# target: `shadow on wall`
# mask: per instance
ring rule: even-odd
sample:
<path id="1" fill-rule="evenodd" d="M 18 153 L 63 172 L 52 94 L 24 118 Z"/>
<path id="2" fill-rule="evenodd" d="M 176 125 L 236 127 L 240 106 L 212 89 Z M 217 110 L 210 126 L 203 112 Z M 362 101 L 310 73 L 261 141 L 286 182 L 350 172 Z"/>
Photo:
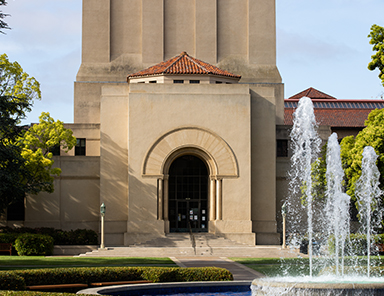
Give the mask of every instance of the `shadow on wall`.
<path id="1" fill-rule="evenodd" d="M 157 179 L 148 179 L 148 182 L 143 182 L 136 177 L 135 173 L 128 163 L 128 150 L 120 144 L 102 131 L 101 136 L 100 187 L 100 198 L 99 203 L 104 202 L 107 208 L 106 217 L 106 233 L 118 233 L 122 234 L 127 232 L 127 221 L 145 221 L 157 219 Z M 150 228 L 145 232 L 151 232 Z"/>

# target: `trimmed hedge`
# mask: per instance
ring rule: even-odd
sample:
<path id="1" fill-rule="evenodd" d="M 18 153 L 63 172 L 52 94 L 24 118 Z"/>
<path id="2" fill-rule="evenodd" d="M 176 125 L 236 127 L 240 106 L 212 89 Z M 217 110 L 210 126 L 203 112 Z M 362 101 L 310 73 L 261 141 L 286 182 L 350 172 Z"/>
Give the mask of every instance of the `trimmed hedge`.
<path id="1" fill-rule="evenodd" d="M 44 292 L 26 291 L 0 291 L 0 295 L 5 296 L 72 296 L 75 294 L 71 293 L 66 293 L 48 292 Z M 82 295 L 87 296 L 84 294 L 76 294 L 78 295 Z"/>
<path id="2" fill-rule="evenodd" d="M 165 267 L 88 267 L 84 268 L 61 268 L 49 269 L 17 270 L 4 272 L 0 271 L 0 289 L 7 290 L 22 290 L 25 286 L 36 285 L 49 285 L 60 284 L 83 283 L 87 284 L 99 282 L 128 281 L 141 280 L 148 280 L 154 282 L 175 282 L 198 281 L 229 281 L 233 280 L 232 274 L 227 269 L 213 267 L 195 268 L 185 268 L 175 267 L 171 268 Z"/>
<path id="3" fill-rule="evenodd" d="M 345 250 L 346 254 L 351 255 L 366 256 L 367 254 L 367 237 L 365 234 L 357 233 L 351 233 L 347 239 L 345 245 Z M 372 236 L 372 238 L 373 242 L 377 244 L 384 244 L 384 234 L 376 234 Z M 333 235 L 328 241 L 328 247 L 329 251 L 333 254 L 335 251 L 335 238 Z M 370 252 L 375 253 L 376 250 L 372 247 Z"/>
<path id="4" fill-rule="evenodd" d="M 52 255 L 54 246 L 54 242 L 53 238 L 47 235 L 35 234 L 30 234 L 26 233 L 19 236 L 18 237 L 15 242 L 15 248 L 20 256 L 41 255 L 47 256 Z"/>
<path id="5" fill-rule="evenodd" d="M 15 241 L 18 236 L 25 233 L 49 235 L 54 239 L 54 245 L 98 245 L 98 236 L 96 232 L 92 230 L 88 229 L 78 229 L 74 230 L 66 231 L 59 229 L 49 228 L 45 227 L 39 228 L 32 228 L 24 227 L 18 228 L 4 227 L 0 227 L 0 243 L 10 243 L 14 244 Z"/>

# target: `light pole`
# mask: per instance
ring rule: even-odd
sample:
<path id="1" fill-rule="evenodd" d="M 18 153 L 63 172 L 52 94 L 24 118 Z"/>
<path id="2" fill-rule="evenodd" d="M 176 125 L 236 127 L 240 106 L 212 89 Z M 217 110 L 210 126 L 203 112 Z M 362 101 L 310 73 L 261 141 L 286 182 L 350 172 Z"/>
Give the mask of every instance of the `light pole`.
<path id="1" fill-rule="evenodd" d="M 283 203 L 281 210 L 283 221 L 283 241 L 282 248 L 285 249 L 286 247 L 286 204 L 284 201 L 284 205 Z"/>
<path id="2" fill-rule="evenodd" d="M 102 203 L 100 207 L 101 219 L 101 243 L 100 248 L 103 249 L 105 248 L 104 243 L 104 218 L 106 210 L 106 207 L 104 203 Z"/>

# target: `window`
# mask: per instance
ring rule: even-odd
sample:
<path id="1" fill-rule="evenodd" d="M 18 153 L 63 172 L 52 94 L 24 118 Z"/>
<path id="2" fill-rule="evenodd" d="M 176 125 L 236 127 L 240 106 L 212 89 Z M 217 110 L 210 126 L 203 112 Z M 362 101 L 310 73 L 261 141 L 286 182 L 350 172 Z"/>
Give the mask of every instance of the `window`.
<path id="1" fill-rule="evenodd" d="M 60 156 L 60 145 L 56 145 L 48 150 L 50 151 L 48 152 L 50 152 L 54 155 L 52 156 Z"/>
<path id="2" fill-rule="evenodd" d="M 288 140 L 277 140 L 276 151 L 276 156 L 279 157 L 288 157 Z"/>
<path id="3" fill-rule="evenodd" d="M 214 83 L 218 84 L 222 84 L 222 81 L 217 81 Z"/>
<path id="4" fill-rule="evenodd" d="M 173 80 L 173 83 L 178 84 L 183 84 L 184 82 L 184 80 Z"/>
<path id="5" fill-rule="evenodd" d="M 190 80 L 189 83 L 192 84 L 199 84 L 200 82 L 200 80 Z"/>
<path id="6" fill-rule="evenodd" d="M 157 83 L 157 81 L 155 80 L 153 81 L 149 81 L 149 83 Z"/>
<path id="7" fill-rule="evenodd" d="M 7 220 L 10 221 L 24 221 L 25 219 L 25 211 L 24 198 L 20 197 L 22 198 L 17 199 L 17 200 L 7 207 Z"/>
<path id="8" fill-rule="evenodd" d="M 77 141 L 77 143 L 75 147 L 75 156 L 85 156 L 86 154 L 86 139 L 84 138 L 78 138 Z"/>

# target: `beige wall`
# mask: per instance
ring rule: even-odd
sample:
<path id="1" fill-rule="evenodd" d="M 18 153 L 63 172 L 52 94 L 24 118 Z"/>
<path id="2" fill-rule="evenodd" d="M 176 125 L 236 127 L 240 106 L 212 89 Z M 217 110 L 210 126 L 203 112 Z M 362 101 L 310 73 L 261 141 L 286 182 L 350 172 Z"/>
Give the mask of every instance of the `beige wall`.
<path id="1" fill-rule="evenodd" d="M 77 81 L 125 81 L 127 74 L 135 72 L 179 54 L 184 51 L 197 58 L 219 66 L 242 76 L 245 82 L 282 82 L 276 66 L 275 0 L 197 0 L 193 1 L 185 0 L 83 0 L 83 35 L 82 64 L 78 73 Z"/>

